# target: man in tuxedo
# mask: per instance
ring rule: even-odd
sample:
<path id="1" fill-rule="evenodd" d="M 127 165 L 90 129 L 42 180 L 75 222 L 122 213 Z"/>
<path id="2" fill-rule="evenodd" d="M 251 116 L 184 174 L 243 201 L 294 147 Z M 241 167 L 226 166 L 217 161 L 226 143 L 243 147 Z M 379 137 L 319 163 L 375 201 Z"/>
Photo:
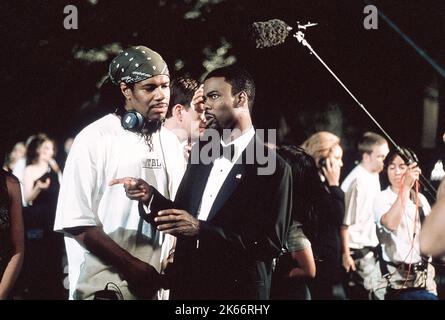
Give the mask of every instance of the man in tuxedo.
<path id="1" fill-rule="evenodd" d="M 166 199 L 154 188 L 141 179 L 127 178 L 112 180 L 111 185 L 123 182 L 128 198 L 141 201 L 140 214 L 148 221 L 156 225 L 159 230 L 178 237 L 173 263 L 167 268 L 166 277 L 162 277 L 163 287 L 171 288 L 170 299 L 269 299 L 269 294 L 273 259 L 280 255 L 288 227 L 291 205 L 291 170 L 285 161 L 259 139 L 252 124 L 251 115 L 255 92 L 254 82 L 247 72 L 235 66 L 228 66 L 213 71 L 206 76 L 204 83 L 205 111 L 208 136 L 218 137 L 207 144 L 195 146 L 174 202 Z M 211 161 L 206 158 L 204 150 L 212 150 Z M 260 170 L 274 162 L 274 170 Z M 220 149 L 230 149 L 222 155 L 217 154 Z M 267 161 L 262 161 L 260 154 L 267 154 Z"/>

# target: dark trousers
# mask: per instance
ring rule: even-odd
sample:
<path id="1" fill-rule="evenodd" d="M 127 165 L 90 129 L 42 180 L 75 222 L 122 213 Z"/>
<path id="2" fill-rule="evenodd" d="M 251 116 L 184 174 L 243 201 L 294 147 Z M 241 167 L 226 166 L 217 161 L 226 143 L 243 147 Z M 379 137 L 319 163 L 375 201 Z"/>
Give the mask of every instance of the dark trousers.
<path id="1" fill-rule="evenodd" d="M 413 288 L 398 290 L 388 288 L 385 296 L 385 300 L 439 300 L 437 296 L 428 291 L 424 289 L 418 288 Z"/>

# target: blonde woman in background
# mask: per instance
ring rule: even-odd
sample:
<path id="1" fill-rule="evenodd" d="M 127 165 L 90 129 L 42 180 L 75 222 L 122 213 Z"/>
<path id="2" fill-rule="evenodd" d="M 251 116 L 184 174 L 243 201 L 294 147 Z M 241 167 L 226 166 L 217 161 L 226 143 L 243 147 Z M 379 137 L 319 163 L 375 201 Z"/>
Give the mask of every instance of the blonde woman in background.
<path id="1" fill-rule="evenodd" d="M 341 253 L 340 230 L 344 216 L 344 194 L 339 185 L 341 167 L 343 166 L 342 158 L 343 152 L 339 137 L 327 131 L 322 131 L 314 134 L 307 139 L 301 146 L 314 160 L 318 171 L 319 182 L 320 188 L 314 190 L 312 196 L 315 202 L 316 225 L 311 226 L 313 229 L 313 249 L 315 256 L 317 272 L 314 280 L 311 286 L 312 299 L 342 299 L 343 297 L 341 292 L 336 293 L 335 290 L 341 281 Z"/>

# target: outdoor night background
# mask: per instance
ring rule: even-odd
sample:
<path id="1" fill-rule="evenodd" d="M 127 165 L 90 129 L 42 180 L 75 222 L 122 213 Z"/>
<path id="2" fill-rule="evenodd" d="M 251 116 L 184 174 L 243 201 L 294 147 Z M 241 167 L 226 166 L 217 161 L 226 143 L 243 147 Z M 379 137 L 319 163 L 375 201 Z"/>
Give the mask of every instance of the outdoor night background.
<path id="1" fill-rule="evenodd" d="M 187 75 L 199 78 L 207 71 L 225 63 L 238 62 L 250 71 L 257 83 L 257 96 L 253 114 L 257 128 L 281 128 L 282 134 L 286 124 L 288 131 L 282 141 L 299 144 L 315 131 L 328 130 L 340 136 L 346 152 L 344 174 L 353 166 L 355 143 L 366 129 L 379 132 L 369 119 L 318 61 L 293 38 L 274 48 L 256 49 L 247 36 L 247 27 L 253 22 L 278 18 L 293 26 L 298 22 L 317 22 L 318 26 L 306 30 L 306 38 L 317 52 L 387 131 L 398 144 L 413 148 L 421 158 L 425 175 L 429 176 L 433 163 L 445 153 L 441 135 L 445 132 L 444 113 L 444 79 L 380 17 L 377 30 L 366 30 L 363 25 L 365 1 L 265 0 L 250 1 L 234 0 L 158 0 L 154 1 L 76 0 L 3 1 L 0 22 L 3 46 L 1 53 L 2 107 L 1 126 L 2 144 L 5 149 L 37 132 L 45 132 L 55 138 L 59 144 L 108 111 L 98 104 L 98 88 L 106 73 L 109 62 L 123 48 L 133 45 L 145 45 L 159 52 L 167 62 L 173 75 Z M 438 64 L 445 65 L 445 2 L 438 0 L 416 1 L 387 0 L 373 1 L 375 5 Z M 78 30 L 65 30 L 63 23 L 66 16 L 62 11 L 66 5 L 75 5 L 78 10 Z M 433 113 L 424 126 L 424 108 Z"/>

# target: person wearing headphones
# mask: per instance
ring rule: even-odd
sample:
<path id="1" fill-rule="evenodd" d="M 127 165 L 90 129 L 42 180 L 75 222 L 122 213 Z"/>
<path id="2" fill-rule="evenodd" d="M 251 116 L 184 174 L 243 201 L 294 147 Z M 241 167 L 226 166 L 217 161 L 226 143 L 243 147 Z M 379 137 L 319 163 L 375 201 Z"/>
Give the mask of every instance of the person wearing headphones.
<path id="1" fill-rule="evenodd" d="M 402 148 L 399 150 L 391 150 L 385 161 L 385 169 L 389 186 L 375 197 L 373 207 L 377 229 L 378 238 L 381 246 L 382 256 L 379 260 L 382 274 L 387 281 L 385 300 L 437 300 L 437 291 L 434 279 L 435 273 L 434 267 L 428 262 L 428 257 L 420 253 L 420 239 L 423 234 L 421 226 L 431 210 L 430 206 L 425 196 L 418 192 L 416 185 L 422 170 L 417 166 L 417 157 L 410 149 Z M 404 159 L 411 159 L 410 164 Z"/>
<path id="2" fill-rule="evenodd" d="M 162 125 L 170 100 L 170 77 L 167 64 L 158 53 L 144 46 L 135 46 L 122 51 L 109 65 L 108 84 L 115 93 L 119 93 L 121 100 L 114 113 L 109 114 L 89 125 L 76 136 L 67 160 L 59 196 L 54 230 L 65 233 L 65 242 L 69 265 L 70 299 L 97 299 L 110 282 L 123 299 L 152 299 L 158 287 L 162 238 L 158 230 L 139 217 L 138 204 L 128 199 L 120 188 L 113 188 L 108 185 L 109 180 L 123 176 L 134 176 L 148 181 L 166 198 L 173 200 L 185 167 L 177 164 L 178 159 L 184 158 L 178 138 L 166 133 Z"/>

